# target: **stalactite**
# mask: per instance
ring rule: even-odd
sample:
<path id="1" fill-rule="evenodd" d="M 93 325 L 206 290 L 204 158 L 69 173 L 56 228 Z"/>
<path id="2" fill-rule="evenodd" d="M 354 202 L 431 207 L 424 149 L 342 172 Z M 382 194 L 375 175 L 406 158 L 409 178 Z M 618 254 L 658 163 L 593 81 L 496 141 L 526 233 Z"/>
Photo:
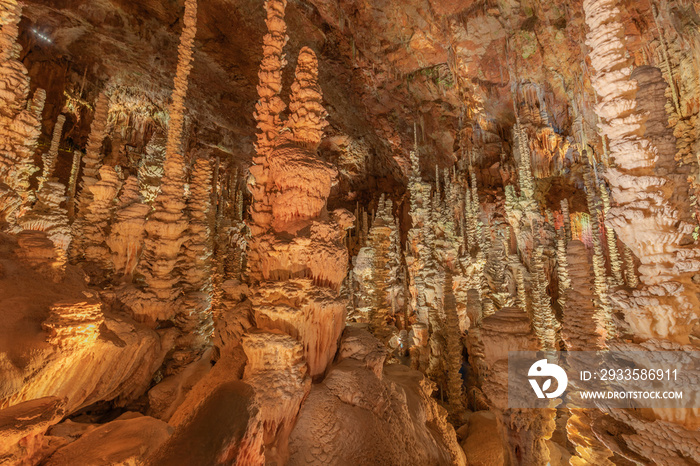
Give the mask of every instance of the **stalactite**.
<path id="1" fill-rule="evenodd" d="M 38 190 L 40 190 L 45 182 L 52 178 L 56 164 L 63 127 L 65 120 L 65 115 L 59 115 L 54 126 L 50 148 L 42 157 L 43 166 L 42 175 L 39 179 L 39 183 Z"/>
<path id="2" fill-rule="evenodd" d="M 119 203 L 111 229 L 107 244 L 112 253 L 112 262 L 115 273 L 129 281 L 137 264 L 142 251 L 145 232 L 146 217 L 151 210 L 149 206 L 141 201 L 139 193 L 139 182 L 135 176 L 131 176 L 126 180 L 119 197 Z"/>

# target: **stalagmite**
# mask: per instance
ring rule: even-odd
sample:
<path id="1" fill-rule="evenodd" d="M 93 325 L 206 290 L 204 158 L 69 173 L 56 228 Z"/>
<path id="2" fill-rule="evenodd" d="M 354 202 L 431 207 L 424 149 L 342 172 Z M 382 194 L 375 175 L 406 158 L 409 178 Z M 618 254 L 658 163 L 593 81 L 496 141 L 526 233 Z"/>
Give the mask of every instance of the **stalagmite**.
<path id="1" fill-rule="evenodd" d="M 483 391 L 489 403 L 497 413 L 498 424 L 505 448 L 508 453 L 510 464 L 520 464 L 524 465 L 547 464 L 550 457 L 550 452 L 545 442 L 552 434 L 555 428 L 555 410 L 551 408 L 539 409 L 508 409 L 508 351 L 536 351 L 539 347 L 538 338 L 532 333 L 530 320 L 526 314 L 517 308 L 504 308 L 493 315 L 484 319 L 480 333 L 483 341 L 484 361 L 488 370 L 483 387 Z"/>
<path id="2" fill-rule="evenodd" d="M 292 85 L 289 106 L 290 116 L 286 125 L 292 132 L 294 139 L 301 142 L 306 142 L 312 145 L 318 145 L 322 139 L 324 128 L 329 124 L 326 120 L 327 113 L 321 104 L 322 96 L 320 87 L 318 83 L 318 61 L 314 52 L 309 47 L 303 47 L 299 52 L 295 74 L 295 80 Z"/>
<path id="3" fill-rule="evenodd" d="M 616 331 L 612 317 L 612 305 L 610 301 L 608 286 L 605 267 L 605 260 L 601 238 L 601 232 L 599 219 L 601 212 L 600 202 L 596 195 L 597 192 L 591 172 L 592 167 L 588 167 L 584 169 L 584 180 L 586 187 L 586 196 L 591 222 L 593 253 L 593 267 L 595 278 L 595 288 L 599 303 L 597 307 L 600 314 L 599 319 L 604 322 L 606 322 L 605 327 L 610 338 L 616 336 Z"/>
<path id="4" fill-rule="evenodd" d="M 624 244 L 623 253 L 625 264 L 625 282 L 628 287 L 632 288 L 636 288 L 639 284 L 635 269 L 635 265 L 634 258 L 633 254 L 630 248 L 625 245 Z"/>
<path id="5" fill-rule="evenodd" d="M 141 196 L 146 204 L 152 205 L 160 192 L 161 179 L 164 173 L 165 152 L 166 138 L 161 134 L 155 133 L 151 138 L 145 148 L 145 152 L 139 164 L 138 173 L 139 188 Z"/>
<path id="6" fill-rule="evenodd" d="M 0 118 L 0 187 L 4 193 L 0 196 L 0 214 L 4 215 L 4 220 L 11 225 L 16 225 L 16 221 L 28 210 L 35 199 L 33 192 L 30 188 L 30 176 L 39 169 L 34 165 L 33 157 L 41 130 L 41 117 L 46 97 L 45 90 L 37 89 L 31 99 L 29 78 L 27 69 L 19 60 L 21 48 L 17 43 L 22 7 L 16 0 L 4 0 L 3 5 L 3 22 L 0 34 Z"/>
<path id="7" fill-rule="evenodd" d="M 187 209 L 189 218 L 188 239 L 184 244 L 183 256 L 185 265 L 182 269 L 182 275 L 184 298 L 184 311 L 177 317 L 182 328 L 201 342 L 208 342 L 211 337 L 213 323 L 211 313 L 212 285 L 211 277 L 212 267 L 213 238 L 211 229 L 212 221 L 211 190 L 212 174 L 211 163 L 208 159 L 200 158 L 196 162 L 192 172 L 190 183 L 190 194 L 187 205 Z"/>
<path id="8" fill-rule="evenodd" d="M 544 350 L 555 350 L 557 347 L 558 333 L 560 325 L 555 317 L 551 306 L 551 302 L 546 290 L 548 285 L 548 281 L 545 274 L 544 265 L 543 252 L 544 248 L 540 246 L 535 249 L 533 257 L 533 290 L 532 315 L 533 327 L 535 334 L 539 340 L 541 345 Z"/>
<path id="9" fill-rule="evenodd" d="M 0 464 L 63 466 L 68 464 L 407 465 L 700 465 L 700 397 L 691 393 L 700 329 L 700 0 L 634 2 L 617 0 L 362 2 L 311 0 L 124 2 L 0 0 Z M 683 390 L 683 397 L 655 397 L 656 392 Z"/>
<path id="10" fill-rule="evenodd" d="M 637 81 L 631 78 L 631 62 L 623 44 L 624 28 L 620 21 L 620 11 L 614 0 L 587 0 L 584 4 L 585 18 L 589 28 L 587 43 L 591 49 L 589 54 L 595 73 L 591 80 L 593 87 L 601 99 L 595 110 L 601 120 L 601 131 L 610 140 L 610 155 L 616 166 L 608 169 L 605 175 L 609 184 L 614 205 L 608 213 L 606 224 L 613 228 L 622 242 L 629 247 L 642 264 L 639 269 L 642 283 L 646 286 L 623 303 L 626 319 L 635 334 L 643 338 L 662 338 L 685 342 L 696 318 L 696 310 L 700 308 L 695 286 L 689 279 L 688 274 L 697 270 L 693 260 L 687 260 L 697 255 L 696 251 L 683 246 L 685 237 L 692 232 L 693 226 L 682 221 L 683 212 L 678 211 L 666 187 L 668 179 L 655 173 L 654 164 L 659 156 L 653 142 L 643 136 L 646 115 L 637 110 L 638 104 L 635 97 L 639 87 Z"/>
<path id="11" fill-rule="evenodd" d="M 47 237 L 54 244 L 57 260 L 61 262 L 61 270 L 65 265 L 67 258 L 67 254 L 72 238 L 67 211 L 61 207 L 61 203 L 66 199 L 64 185 L 55 181 L 46 181 L 43 185 L 42 189 L 37 192 L 37 201 L 31 211 L 19 219 L 19 226 L 25 230 L 34 230 L 46 232 Z"/>
<path id="12" fill-rule="evenodd" d="M 383 194 L 379 201 L 375 219 L 369 232 L 368 245 L 360 249 L 353 272 L 353 276 L 358 289 L 358 301 L 361 307 L 360 312 L 364 314 L 365 321 L 369 323 L 372 333 L 382 341 L 387 342 L 392 335 L 398 332 L 392 307 L 392 301 L 398 292 L 396 288 L 398 284 L 398 271 L 400 259 L 397 254 L 397 248 L 401 248 L 396 237 L 398 233 L 392 213 L 392 201 L 384 199 Z"/>
<path id="13" fill-rule="evenodd" d="M 447 393 L 450 413 L 455 419 L 459 419 L 464 410 L 463 401 L 463 392 L 462 387 L 463 383 L 460 371 L 462 359 L 462 351 L 461 334 L 458 321 L 455 296 L 452 287 L 452 274 L 446 270 L 444 284 L 444 304 L 443 304 L 446 322 L 446 359 L 447 381 Z"/>
<path id="14" fill-rule="evenodd" d="M 39 179 L 39 183 L 38 190 L 40 190 L 45 182 L 52 178 L 55 168 L 62 134 L 63 126 L 65 122 L 65 116 L 60 114 L 55 123 L 50 147 L 46 154 L 42 155 L 43 166 L 42 175 Z"/>
<path id="15" fill-rule="evenodd" d="M 657 125 L 646 108 L 651 103 L 639 101 L 640 82 L 646 79 L 645 73 L 654 70 L 638 69 L 633 72 L 624 41 L 625 30 L 616 0 L 587 0 L 583 3 L 588 32 L 589 56 L 595 72 L 591 80 L 594 89 L 601 99 L 595 109 L 601 121 L 601 131 L 609 140 L 612 166 L 605 172 L 614 205 L 608 213 L 606 224 L 614 229 L 620 239 L 641 262 L 639 269 L 642 286 L 629 293 L 616 293 L 615 302 L 623 311 L 625 319 L 636 339 L 673 347 L 676 343 L 688 343 L 700 306 L 697 286 L 690 278 L 699 268 L 697 247 L 689 244 L 688 236 L 693 230 L 693 225 L 687 222 L 688 211 L 683 207 L 684 199 L 673 196 L 678 186 L 667 173 L 657 172 L 656 167 L 667 165 L 667 159 L 659 138 L 650 131 Z M 597 421 L 617 424 L 642 435 L 623 436 L 614 439 L 606 438 L 606 445 L 639 463 L 682 462 L 681 456 L 697 461 L 700 456 L 687 450 L 680 454 L 677 445 L 687 444 L 687 435 L 693 435 L 682 425 L 658 419 L 667 415 L 655 410 L 643 417 L 630 410 L 617 410 Z M 666 438 L 668 443 L 651 439 Z M 627 267 L 635 266 L 630 259 Z M 663 121 L 660 128 L 667 126 Z"/>
<path id="16" fill-rule="evenodd" d="M 105 271 L 112 270 L 112 257 L 106 242 L 109 235 L 109 228 L 115 208 L 115 200 L 120 188 L 120 184 L 116 171 L 111 166 L 103 166 L 99 171 L 100 180 L 85 189 L 90 190 L 90 196 L 82 199 L 90 199 L 89 204 L 82 204 L 82 218 L 73 224 L 73 235 L 75 239 L 71 252 L 73 260 L 83 260 L 97 264 Z"/>
<path id="17" fill-rule="evenodd" d="M 84 219 L 85 211 L 86 206 L 90 204 L 92 194 L 88 188 L 97 183 L 99 170 L 102 164 L 103 155 L 102 150 L 103 143 L 108 131 L 109 97 L 102 91 L 97 99 L 92 123 L 84 156 L 82 157 L 83 163 L 82 175 L 80 185 L 81 189 L 77 197 L 78 209 L 78 219 Z"/>
<path id="18" fill-rule="evenodd" d="M 131 176 L 126 181 L 119 196 L 119 202 L 109 236 L 106 242 L 111 251 L 114 273 L 129 281 L 137 264 L 142 251 L 146 219 L 147 215 L 150 211 L 150 207 L 140 201 L 137 177 Z"/>
<path id="19" fill-rule="evenodd" d="M 67 203 L 68 217 L 72 222 L 75 218 L 76 194 L 78 175 L 80 168 L 82 153 L 76 150 L 73 153 L 73 157 L 67 193 L 68 197 Z"/>
<path id="20" fill-rule="evenodd" d="M 569 208 L 569 204 L 567 199 L 562 199 L 560 203 L 563 220 L 563 226 L 565 234 L 565 238 L 567 242 L 571 241 L 572 237 L 571 222 L 571 218 Z"/>
<path id="21" fill-rule="evenodd" d="M 256 148 L 256 155 L 253 159 L 254 164 L 250 169 L 251 176 L 248 180 L 248 188 L 252 195 L 252 204 L 250 208 L 251 221 L 249 225 L 253 237 L 264 233 L 269 227 L 272 219 L 270 199 L 272 184 L 270 177 L 267 157 L 273 149 L 278 135 L 282 128 L 281 114 L 287 107 L 279 96 L 282 86 L 282 70 L 287 63 L 283 51 L 288 39 L 284 15 L 287 0 L 266 0 L 264 4 L 266 15 L 267 34 L 263 37 L 263 56 L 258 74 L 259 82 L 257 88 L 259 98 L 254 115 L 258 128 Z M 254 238 L 251 249 L 253 268 L 252 272 L 256 273 L 257 249 Z"/>
<path id="22" fill-rule="evenodd" d="M 622 262 L 617 245 L 617 238 L 613 229 L 606 226 L 605 230 L 610 267 L 613 278 L 613 283 L 615 286 L 619 286 L 623 284 L 622 268 Z M 602 204 L 603 217 L 606 218 L 610 210 L 610 201 L 606 185 L 601 181 L 599 185 L 599 191 Z"/>
<path id="23" fill-rule="evenodd" d="M 146 233 L 142 258 L 137 269 L 143 276 L 145 286 L 143 294 L 130 299 L 130 306 L 137 319 L 149 322 L 173 319 L 179 307 L 174 303 L 181 295 L 182 290 L 176 268 L 179 259 L 180 249 L 187 239 L 188 222 L 185 216 L 185 168 L 182 137 L 184 121 L 185 99 L 188 87 L 188 79 L 192 66 L 194 41 L 197 27 L 197 0 L 186 0 L 184 17 L 178 52 L 178 62 L 171 104 L 169 110 L 170 117 L 161 190 L 155 201 L 154 211 L 149 217 L 145 226 Z"/>

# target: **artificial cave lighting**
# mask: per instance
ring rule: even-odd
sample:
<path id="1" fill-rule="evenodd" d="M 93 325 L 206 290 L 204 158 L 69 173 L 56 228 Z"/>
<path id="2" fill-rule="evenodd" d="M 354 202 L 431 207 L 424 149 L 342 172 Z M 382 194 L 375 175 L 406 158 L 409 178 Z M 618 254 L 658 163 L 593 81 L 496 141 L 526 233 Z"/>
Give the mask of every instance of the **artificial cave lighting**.
<path id="1" fill-rule="evenodd" d="M 0 0 L 0 465 L 482 465 L 700 465 L 700 2 L 683 0 L 637 2 L 618 0 L 389 0 L 384 2 L 255 0 L 101 1 Z"/>

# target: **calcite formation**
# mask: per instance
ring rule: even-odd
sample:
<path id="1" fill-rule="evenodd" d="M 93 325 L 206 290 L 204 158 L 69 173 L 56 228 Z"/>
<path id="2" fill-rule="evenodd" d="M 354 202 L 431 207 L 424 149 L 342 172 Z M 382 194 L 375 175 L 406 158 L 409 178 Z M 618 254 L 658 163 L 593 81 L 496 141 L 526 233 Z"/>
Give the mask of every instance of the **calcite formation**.
<path id="1" fill-rule="evenodd" d="M 352 278 L 357 288 L 357 305 L 360 320 L 370 323 L 373 333 L 379 338 L 387 341 L 392 334 L 397 333 L 402 325 L 396 313 L 397 300 L 400 292 L 398 280 L 400 261 L 400 245 L 398 235 L 398 229 L 392 213 L 392 203 L 381 196 L 378 204 L 375 218 L 369 231 L 367 245 L 359 250 L 353 270 Z"/>
<path id="2" fill-rule="evenodd" d="M 84 156 L 82 158 L 83 164 L 81 172 L 80 192 L 77 201 L 79 218 L 83 220 L 86 213 L 87 205 L 90 204 L 92 192 L 88 189 L 97 182 L 100 168 L 102 164 L 103 155 L 102 151 L 103 143 L 108 131 L 109 98 L 103 91 L 97 98 L 92 122 Z"/>
<path id="3" fill-rule="evenodd" d="M 531 329 L 530 321 L 527 315 L 517 308 L 504 308 L 493 315 L 484 319 L 481 330 L 481 336 L 483 343 L 484 361 L 488 369 L 488 374 L 485 378 L 483 390 L 491 406 L 499 412 L 500 417 L 498 423 L 507 453 L 512 464 L 546 464 L 550 457 L 550 451 L 544 440 L 550 438 L 555 428 L 555 410 L 551 408 L 535 409 L 508 409 L 508 369 L 508 351 L 535 351 L 541 347 Z"/>
<path id="4" fill-rule="evenodd" d="M 110 250 L 113 269 L 116 275 L 130 280 L 142 252 L 145 233 L 146 217 L 151 210 L 150 206 L 141 201 L 138 179 L 132 175 L 125 182 L 119 195 L 118 204 L 106 243 Z"/>
<path id="5" fill-rule="evenodd" d="M 263 56 L 258 73 L 258 83 L 257 90 L 259 98 L 254 115 L 258 128 L 256 148 L 256 155 L 253 159 L 254 164 L 250 169 L 250 176 L 248 186 L 252 196 L 250 211 L 251 220 L 249 226 L 254 237 L 262 233 L 268 229 L 272 221 L 270 192 L 272 188 L 272 179 L 269 173 L 269 163 L 268 156 L 275 146 L 275 142 L 283 126 L 282 113 L 287 107 L 280 95 L 282 84 L 282 71 L 287 62 L 283 50 L 289 38 L 286 34 L 286 24 L 284 20 L 285 9 L 287 4 L 287 0 L 266 0 L 264 4 L 266 13 L 267 34 L 263 37 Z M 256 247 L 251 247 L 252 263 L 257 262 Z M 251 271 L 257 271 L 254 264 Z"/>
<path id="6" fill-rule="evenodd" d="M 161 134 L 155 133 L 151 138 L 145 148 L 145 152 L 139 163 L 138 176 L 140 195 L 147 204 L 152 205 L 156 199 L 160 191 L 161 179 L 164 173 L 165 150 L 166 138 Z"/>
<path id="7" fill-rule="evenodd" d="M 182 153 L 182 140 L 184 120 L 184 103 L 188 87 L 188 78 L 192 68 L 194 40 L 197 26 L 197 0 L 187 0 L 185 4 L 184 25 L 182 30 L 178 52 L 178 63 L 171 103 L 163 175 L 161 189 L 155 200 L 154 211 L 149 217 L 145 225 L 146 234 L 144 243 L 143 258 L 140 262 L 138 271 L 143 277 L 145 287 L 142 293 L 128 298 L 133 313 L 140 320 L 150 322 L 172 319 L 178 311 L 175 302 L 181 295 L 180 276 L 175 272 L 181 247 L 187 239 L 188 222 L 185 216 L 185 165 Z"/>
<path id="8" fill-rule="evenodd" d="M 210 340 L 212 332 L 212 283 L 213 221 L 211 201 L 211 179 L 212 173 L 210 161 L 203 158 L 197 160 L 193 169 L 190 181 L 190 194 L 187 205 L 189 219 L 188 240 L 184 244 L 184 253 L 185 265 L 182 269 L 182 275 L 184 298 L 184 310 L 178 319 L 182 321 L 181 326 L 189 333 L 196 335 L 196 339 L 206 342 Z"/>
<path id="9" fill-rule="evenodd" d="M 509 385 L 509 351 L 538 351 L 547 361 L 589 371 L 576 352 L 685 355 L 696 350 L 700 337 L 700 141 L 700 3 L 681 0 L 636 3 L 607 0 L 517 2 L 268 0 L 251 5 L 228 0 L 229 15 L 210 2 L 59 2 L 0 0 L 0 463 L 16 465 L 117 464 L 276 464 L 557 465 L 700 464 L 699 414 L 684 393 L 687 409 L 647 407 L 609 409 L 602 403 L 582 408 L 570 394 L 582 384 L 570 376 L 566 393 L 536 409 L 512 409 L 511 397 L 535 395 L 528 385 Z"/>
<path id="10" fill-rule="evenodd" d="M 631 62 L 624 45 L 624 30 L 620 20 L 620 10 L 614 0 L 585 1 L 586 21 L 590 29 L 587 39 L 592 64 L 596 74 L 592 77 L 592 83 L 601 100 L 595 109 L 601 120 L 601 131 L 609 140 L 610 156 L 617 166 L 607 169 L 606 176 L 616 205 L 609 210 L 606 222 L 640 261 L 640 279 L 646 287 L 628 298 L 626 306 L 626 318 L 635 334 L 647 338 L 666 338 L 682 342 L 687 340 L 698 305 L 694 284 L 689 281 L 689 273 L 695 271 L 694 260 L 688 260 L 696 251 L 687 246 L 686 236 L 692 232 L 693 226 L 684 221 L 682 212 L 667 188 L 670 179 L 655 172 L 654 167 L 659 157 L 658 149 L 652 140 L 644 135 L 644 126 L 648 117 L 638 109 L 639 103 L 635 98 L 639 88 L 638 81 L 632 78 Z M 672 322 L 667 316 L 674 315 Z"/>
<path id="11" fill-rule="evenodd" d="M 30 208 L 35 196 L 30 186 L 30 177 L 39 169 L 35 166 L 33 157 L 41 130 L 41 115 L 46 97 L 45 91 L 37 88 L 30 100 L 30 83 L 27 69 L 19 59 L 21 48 L 17 41 L 22 10 L 21 4 L 14 0 L 3 1 L 2 29 L 0 31 L 0 91 L 0 136 L 2 143 L 0 150 L 0 184 L 3 184 L 0 209 L 5 221 L 12 225 Z"/>
<path id="12" fill-rule="evenodd" d="M 49 150 L 42 157 L 43 166 L 42 169 L 42 175 L 39 179 L 39 185 L 38 190 L 40 190 L 45 182 L 52 178 L 55 168 L 65 120 L 65 116 L 60 114 L 55 123 Z"/>
<path id="13" fill-rule="evenodd" d="M 19 220 L 19 226 L 25 230 L 45 231 L 47 237 L 54 245 L 57 259 L 65 265 L 68 250 L 72 240 L 72 234 L 67 211 L 61 205 L 66 199 L 64 185 L 56 181 L 46 181 L 36 194 L 37 200 L 32 209 Z"/>

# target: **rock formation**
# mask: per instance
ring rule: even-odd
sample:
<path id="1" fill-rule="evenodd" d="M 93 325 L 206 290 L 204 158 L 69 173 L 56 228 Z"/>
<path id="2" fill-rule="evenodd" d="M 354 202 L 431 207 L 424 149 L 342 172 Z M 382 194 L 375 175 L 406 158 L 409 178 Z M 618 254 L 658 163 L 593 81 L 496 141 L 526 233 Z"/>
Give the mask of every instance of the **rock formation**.
<path id="1" fill-rule="evenodd" d="M 117 464 L 418 464 L 604 465 L 700 463 L 697 398 L 684 392 L 682 409 L 635 399 L 631 407 L 612 409 L 603 401 L 582 405 L 576 391 L 592 381 L 570 376 L 564 393 L 538 401 L 536 385 L 513 383 L 512 352 L 527 351 L 577 372 L 594 369 L 581 356 L 627 358 L 631 369 L 656 356 L 691 358 L 700 342 L 700 3 L 695 1 L 469 2 L 418 0 L 367 2 L 266 0 L 257 4 L 228 0 L 229 15 L 210 2 L 60 2 L 0 0 L 0 463 L 16 465 Z M 694 365 L 683 363 L 679 383 L 692 382 Z M 548 394 L 554 380 L 527 373 Z M 523 399 L 542 408 L 516 408 Z"/>
<path id="2" fill-rule="evenodd" d="M 176 301 L 181 295 L 180 277 L 175 273 L 181 248 L 187 239 L 188 222 L 185 216 L 185 168 L 182 137 L 184 121 L 184 103 L 188 87 L 188 79 L 192 66 L 194 40 L 197 26 L 197 0 L 187 0 L 178 52 L 178 63 L 169 113 L 170 117 L 168 129 L 163 175 L 160 192 L 156 197 L 153 213 L 149 216 L 145 226 L 146 233 L 143 251 L 138 271 L 143 277 L 145 287 L 143 293 L 128 298 L 133 313 L 140 320 L 150 322 L 172 319 L 177 313 Z"/>
<path id="3" fill-rule="evenodd" d="M 145 148 L 145 152 L 139 163 L 138 176 L 140 195 L 147 204 L 152 205 L 160 192 L 160 185 L 164 172 L 163 172 L 165 157 L 165 149 L 166 139 L 161 134 L 155 133 L 151 138 Z"/>
<path id="4" fill-rule="evenodd" d="M 145 233 L 146 216 L 151 210 L 149 206 L 141 201 L 137 177 L 132 176 L 127 179 L 122 188 L 119 197 L 119 201 L 109 235 L 106 242 L 111 252 L 111 258 L 116 276 L 125 277 L 129 281 L 141 255 Z"/>
<path id="5" fill-rule="evenodd" d="M 184 244 L 184 265 L 181 272 L 183 285 L 184 299 L 184 310 L 178 318 L 183 329 L 205 343 L 210 341 L 212 332 L 212 261 L 213 245 L 211 195 L 211 164 L 209 160 L 201 158 L 197 160 L 193 169 L 190 182 L 190 194 L 187 205 L 189 219 L 188 234 L 188 239 Z"/>
<path id="6" fill-rule="evenodd" d="M 55 168 L 62 134 L 63 126 L 65 122 L 65 116 L 60 114 L 55 123 L 50 147 L 46 154 L 42 155 L 42 160 L 43 164 L 42 171 L 42 175 L 39 179 L 39 183 L 38 190 L 41 190 L 44 183 L 50 179 L 53 175 Z"/>
<path id="7" fill-rule="evenodd" d="M 6 222 L 12 225 L 30 208 L 35 196 L 30 188 L 30 176 L 39 169 L 34 164 L 33 156 L 41 130 L 41 115 L 46 97 L 45 91 L 37 89 L 30 100 L 30 83 L 27 69 L 19 59 L 21 48 L 17 42 L 22 11 L 22 5 L 14 0 L 5 0 L 3 4 L 2 28 L 0 32 L 0 90 L 0 137 L 3 141 L 0 150 L 0 192 L 4 192 L 0 197 L 0 210 Z"/>
<path id="8" fill-rule="evenodd" d="M 694 227 L 683 221 L 681 212 L 664 186 L 668 184 L 668 179 L 654 172 L 654 165 L 659 156 L 653 141 L 643 136 L 643 130 L 647 116 L 637 110 L 639 104 L 635 97 L 640 85 L 631 76 L 630 60 L 623 41 L 624 30 L 620 20 L 620 11 L 614 0 L 585 1 L 584 8 L 589 31 L 587 42 L 590 48 L 590 57 L 595 73 L 591 83 L 602 100 L 595 109 L 601 120 L 601 130 L 610 142 L 610 155 L 616 166 L 607 170 L 606 176 L 615 206 L 610 209 L 606 222 L 642 263 L 639 269 L 644 289 L 630 297 L 625 307 L 626 318 L 634 333 L 645 338 L 665 338 L 685 342 L 698 305 L 694 285 L 686 279 L 679 279 L 679 274 L 687 275 L 696 269 L 692 261 L 696 251 L 683 246 Z M 673 313 L 672 322 L 667 318 Z"/>

